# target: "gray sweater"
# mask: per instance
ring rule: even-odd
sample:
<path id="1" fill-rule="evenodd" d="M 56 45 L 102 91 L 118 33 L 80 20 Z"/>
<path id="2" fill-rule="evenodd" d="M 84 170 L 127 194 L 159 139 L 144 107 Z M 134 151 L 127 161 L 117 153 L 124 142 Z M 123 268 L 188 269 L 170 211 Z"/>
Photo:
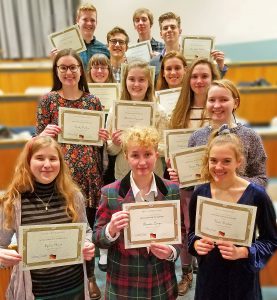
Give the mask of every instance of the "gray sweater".
<path id="1" fill-rule="evenodd" d="M 266 169 L 266 161 L 267 157 L 260 137 L 254 130 L 243 125 L 239 123 L 236 127 L 230 129 L 231 133 L 238 135 L 242 142 L 244 147 L 245 163 L 245 168 L 242 174 L 239 174 L 244 178 L 249 181 L 253 182 L 262 186 L 266 186 L 267 182 Z M 211 126 L 207 126 L 194 132 L 190 138 L 188 144 L 189 147 L 195 147 L 197 146 L 206 145 L 209 137 L 212 131 Z"/>

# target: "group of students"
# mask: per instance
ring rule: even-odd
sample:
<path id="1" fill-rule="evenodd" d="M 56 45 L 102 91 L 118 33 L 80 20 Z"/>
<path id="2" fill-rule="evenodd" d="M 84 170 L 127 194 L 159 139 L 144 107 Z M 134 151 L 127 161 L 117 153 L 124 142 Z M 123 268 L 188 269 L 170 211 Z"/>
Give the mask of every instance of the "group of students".
<path id="1" fill-rule="evenodd" d="M 149 34 L 153 19 L 146 9 L 136 10 L 133 19 L 139 34 L 139 41 L 146 37 L 151 41 L 154 65 L 160 70 L 157 74 L 156 90 L 181 87 L 181 93 L 171 116 L 157 103 L 155 126 L 148 128 L 134 128 L 123 131 L 112 131 L 113 110 L 109 111 L 105 128 L 100 128 L 99 135 L 107 147 L 63 143 L 59 145 L 55 140 L 62 129 L 58 124 L 59 107 L 63 107 L 102 111 L 101 101 L 89 92 L 87 82 L 107 83 L 122 81 L 121 99 L 132 101 L 155 101 L 154 86 L 149 64 L 142 61 L 132 61 L 126 66 L 122 78 L 115 78 L 121 65 L 112 66 L 113 57 L 121 56 L 129 41 L 121 30 L 117 28 L 108 34 L 109 54 L 103 53 L 104 45 L 97 41 L 93 35 L 97 22 L 96 9 L 90 5 L 83 5 L 78 9 L 77 20 L 88 50 L 79 56 L 73 49 L 53 50 L 53 89 L 40 99 L 37 112 L 36 136 L 26 144 L 16 167 L 14 178 L 0 202 L 0 263 L 4 266 L 14 266 L 8 292 L 8 299 L 99 299 L 101 295 L 94 274 L 94 244 L 101 249 L 108 249 L 107 275 L 105 299 L 174 299 L 186 293 L 191 286 L 193 278 L 192 254 L 197 258 L 198 264 L 195 299 L 262 299 L 259 283 L 259 271 L 266 263 L 277 247 L 276 215 L 271 201 L 264 190 L 267 182 L 266 171 L 266 155 L 260 138 L 252 129 L 237 123 L 234 114 L 240 103 L 239 92 L 233 83 L 225 79 L 219 79 L 226 71 L 223 52 L 216 51 L 211 54 L 218 66 L 206 59 L 198 59 L 189 66 L 180 52 L 179 37 L 181 33 L 180 18 L 174 13 L 163 14 L 159 19 L 164 48 Z M 72 222 L 88 222 L 86 240 L 83 251 L 85 264 L 27 271 L 22 272 L 18 266 L 21 257 L 16 251 L 6 249 L 14 233 L 18 236 L 19 225 L 57 224 Z M 122 203 L 180 199 L 182 220 L 181 228 L 183 240 L 182 245 L 164 245 L 154 242 L 148 247 L 125 250 L 123 229 L 128 226 L 129 214 L 122 210 Z M 194 225 L 198 195 L 237 203 L 257 206 L 257 218 L 251 247 L 239 247 L 228 241 L 214 241 L 196 236 Z M 188 147 L 208 144 L 201 175 L 210 182 L 197 187 L 179 189 L 177 171 L 169 167 L 165 170 L 163 160 L 163 129 L 194 128 Z M 115 157 L 114 171 L 104 182 L 106 149 L 109 155 Z M 180 254 L 183 274 L 181 282 L 177 283 L 174 263 Z M 171 181 L 166 180 L 166 170 Z"/>

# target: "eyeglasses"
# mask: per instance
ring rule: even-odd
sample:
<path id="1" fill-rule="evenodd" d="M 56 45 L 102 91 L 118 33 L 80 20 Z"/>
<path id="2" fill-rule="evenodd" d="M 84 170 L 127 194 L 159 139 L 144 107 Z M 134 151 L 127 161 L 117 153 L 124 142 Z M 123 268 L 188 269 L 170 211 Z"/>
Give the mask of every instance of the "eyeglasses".
<path id="1" fill-rule="evenodd" d="M 108 68 L 108 66 L 102 65 L 93 65 L 92 64 L 91 69 L 97 70 L 101 69 L 99 70 L 107 70 Z"/>
<path id="2" fill-rule="evenodd" d="M 79 72 L 78 71 L 80 67 L 80 65 L 72 65 L 68 66 L 64 65 L 60 65 L 56 67 L 58 68 L 58 70 L 62 73 L 66 73 L 68 69 L 73 73 Z"/>
<path id="3" fill-rule="evenodd" d="M 112 45 L 116 45 L 117 43 L 121 46 L 125 45 L 126 43 L 126 41 L 122 40 L 114 39 L 110 39 L 109 41 Z"/>

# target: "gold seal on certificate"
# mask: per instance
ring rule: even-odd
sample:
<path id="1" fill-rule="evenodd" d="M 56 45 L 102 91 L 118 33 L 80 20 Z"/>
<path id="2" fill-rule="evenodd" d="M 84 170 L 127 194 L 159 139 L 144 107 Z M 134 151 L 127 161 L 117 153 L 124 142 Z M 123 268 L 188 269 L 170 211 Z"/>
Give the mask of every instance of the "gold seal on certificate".
<path id="1" fill-rule="evenodd" d="M 208 237 L 214 240 L 227 240 L 232 242 L 237 245 L 251 247 L 257 208 L 255 206 L 245 205 L 229 202 L 198 196 L 197 201 L 197 206 L 195 226 L 195 235 L 202 237 Z"/>
<path id="2" fill-rule="evenodd" d="M 210 36 L 183 36 L 182 39 L 182 44 L 183 54 L 189 64 L 194 60 L 199 58 L 203 58 L 210 59 L 210 54 L 214 47 L 214 42 L 215 38 Z"/>
<path id="3" fill-rule="evenodd" d="M 74 144 L 91 145 L 102 146 L 103 142 L 99 136 L 99 132 L 100 128 L 104 128 L 104 124 L 105 114 L 103 111 L 99 111 L 59 107 L 59 125 L 63 131 L 58 135 L 58 142 L 63 143 Z"/>
<path id="4" fill-rule="evenodd" d="M 188 148 L 188 141 L 190 137 L 195 130 L 196 129 L 173 129 L 171 130 L 164 130 L 164 134 L 165 152 L 165 159 L 167 160 L 170 156 L 171 153 L 173 153 L 184 150 Z"/>
<path id="5" fill-rule="evenodd" d="M 126 130 L 127 128 L 131 128 L 136 126 L 145 127 L 154 126 L 155 122 L 155 103 L 151 102 L 143 101 L 115 101 L 113 109 L 114 114 L 113 115 L 113 130 Z"/>
<path id="6" fill-rule="evenodd" d="M 181 232 L 180 209 L 180 200 L 171 200 L 169 201 L 158 201 L 148 202 L 126 203 L 123 204 L 123 210 L 129 211 L 129 227 L 124 229 L 124 235 L 125 249 L 145 247 L 149 246 L 151 242 L 166 244 L 181 244 Z"/>
<path id="7" fill-rule="evenodd" d="M 136 59 L 147 61 L 145 62 L 149 62 L 151 59 L 151 54 L 152 50 L 151 45 L 149 40 L 141 42 L 131 45 L 128 46 L 128 50 L 126 51 L 125 55 L 127 59 L 128 63 L 133 60 L 138 60 Z"/>
<path id="8" fill-rule="evenodd" d="M 171 89 L 167 89 L 154 92 L 157 98 L 157 102 L 161 104 L 161 105 L 165 110 L 168 115 L 171 115 L 173 110 L 174 109 L 179 98 L 180 92 L 181 92 L 181 88 L 173 88 Z"/>
<path id="9" fill-rule="evenodd" d="M 79 29 L 78 25 L 74 25 L 72 26 L 67 28 L 59 32 L 51 33 L 48 37 L 53 47 L 58 49 L 59 50 L 70 48 L 74 49 L 77 53 L 79 53 L 86 50 L 86 47 L 83 39 Z"/>
<path id="10" fill-rule="evenodd" d="M 206 182 L 201 179 L 201 168 L 204 155 L 206 150 L 206 146 L 200 146 L 198 147 L 194 147 L 172 153 L 170 153 L 170 157 L 171 165 L 178 173 L 180 185 L 181 188 L 186 187 L 197 185 Z"/>
<path id="11" fill-rule="evenodd" d="M 72 223 L 68 224 L 57 224 L 41 225 L 19 226 L 19 253 L 22 257 L 22 261 L 20 263 L 20 267 L 23 270 L 29 270 L 69 265 L 83 263 L 83 258 L 82 249 L 84 246 L 86 227 L 86 223 Z"/>
<path id="12" fill-rule="evenodd" d="M 117 100 L 119 100 L 119 84 L 117 83 L 88 83 L 88 88 L 89 86 L 90 93 L 98 97 L 104 110 L 107 111 L 113 106 L 113 102 Z"/>

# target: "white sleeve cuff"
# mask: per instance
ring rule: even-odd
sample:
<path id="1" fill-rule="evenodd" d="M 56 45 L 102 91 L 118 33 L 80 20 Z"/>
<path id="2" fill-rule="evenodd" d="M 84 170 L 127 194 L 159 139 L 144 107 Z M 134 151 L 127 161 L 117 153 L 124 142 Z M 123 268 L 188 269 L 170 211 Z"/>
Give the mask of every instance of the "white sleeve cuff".
<path id="1" fill-rule="evenodd" d="M 111 242 L 115 241 L 119 236 L 120 235 L 119 231 L 118 233 L 116 233 L 115 237 L 112 237 L 109 233 L 109 231 L 110 223 L 108 223 L 105 230 L 105 235 L 107 239 Z M 174 250 L 176 251 L 175 248 Z"/>
<path id="2" fill-rule="evenodd" d="M 175 248 L 171 245 L 168 245 L 172 251 L 172 254 L 166 259 L 169 261 L 175 261 L 177 258 L 177 252 Z"/>

